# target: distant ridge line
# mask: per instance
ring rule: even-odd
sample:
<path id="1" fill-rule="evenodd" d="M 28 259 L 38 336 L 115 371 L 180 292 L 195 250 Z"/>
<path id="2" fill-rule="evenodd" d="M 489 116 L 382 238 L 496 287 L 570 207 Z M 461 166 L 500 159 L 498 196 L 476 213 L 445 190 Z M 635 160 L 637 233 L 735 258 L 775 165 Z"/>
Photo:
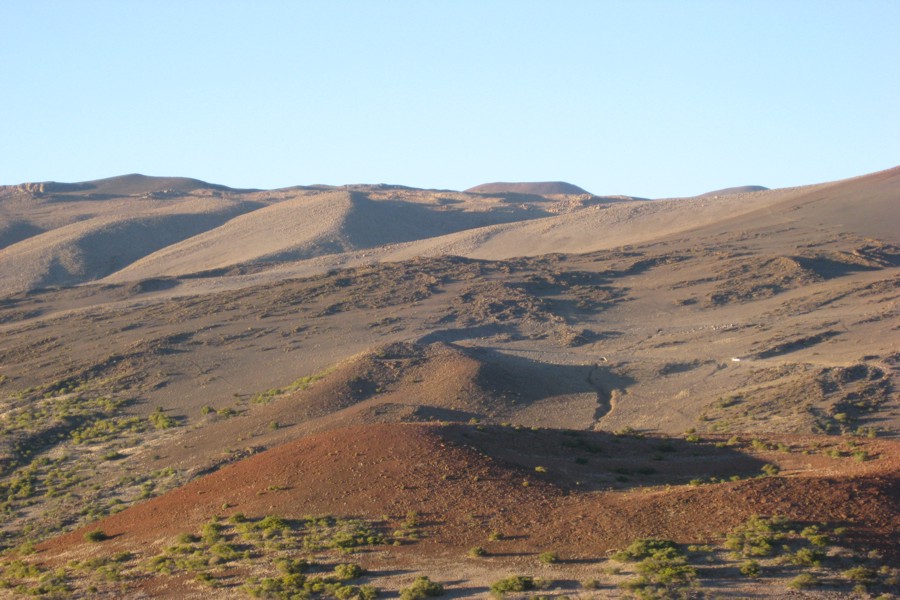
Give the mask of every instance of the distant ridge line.
<path id="1" fill-rule="evenodd" d="M 704 193 L 697 196 L 698 197 L 705 197 L 722 196 L 756 192 L 761 191 L 768 191 L 770 188 L 758 185 L 746 185 L 744 186 L 740 186 L 725 188 Z"/>
<path id="2" fill-rule="evenodd" d="M 546 182 L 499 182 L 487 183 L 475 186 L 464 191 L 470 193 L 489 193 L 493 194 L 504 193 L 512 193 L 542 195 L 574 195 L 591 194 L 589 192 L 580 187 L 566 182 L 558 181 L 548 181 Z"/>

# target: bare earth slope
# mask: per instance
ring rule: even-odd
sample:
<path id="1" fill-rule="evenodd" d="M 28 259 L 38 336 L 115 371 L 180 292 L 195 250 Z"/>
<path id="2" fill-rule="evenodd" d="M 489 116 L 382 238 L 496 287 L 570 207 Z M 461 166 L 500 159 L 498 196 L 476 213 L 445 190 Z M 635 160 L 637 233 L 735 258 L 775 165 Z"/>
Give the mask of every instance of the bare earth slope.
<path id="1" fill-rule="evenodd" d="M 458 207 L 462 200 L 449 206 L 399 198 L 372 198 L 370 194 L 352 191 L 334 191 L 288 199 L 247 215 L 243 215 L 222 226 L 150 255 L 110 277 L 108 281 L 126 281 L 150 276 L 177 275 L 254 263 L 287 263 L 325 255 L 334 255 L 438 236 L 461 230 L 477 228 L 498 222 L 525 220 L 545 215 L 539 208 L 523 207 L 495 210 L 484 207 Z"/>
<path id="2" fill-rule="evenodd" d="M 185 274 L 250 265 L 295 264 L 314 257 L 331 256 L 333 260 L 318 261 L 307 271 L 322 272 L 347 262 L 354 253 L 393 244 L 405 243 L 502 223 L 525 221 L 607 201 L 586 194 L 546 196 L 499 193 L 470 194 L 448 191 L 431 191 L 393 186 L 299 187 L 273 191 L 237 190 L 184 178 L 159 178 L 132 175 L 69 185 L 51 182 L 0 187 L 0 292 L 7 293 L 55 285 L 70 285 L 110 276 L 110 281 L 125 281 L 149 277 Z M 358 260 L 368 262 L 365 251 Z"/>
<path id="3" fill-rule="evenodd" d="M 847 181 L 810 187 L 735 194 L 716 199 L 699 197 L 685 199 L 631 203 L 599 207 L 523 224 L 499 226 L 483 231 L 461 233 L 444 240 L 434 240 L 426 247 L 428 252 L 436 251 L 482 258 L 500 258 L 556 252 L 579 253 L 631 244 L 645 243 L 668 236 L 689 232 L 694 235 L 737 232 L 791 226 L 796 232 L 783 241 L 794 243 L 803 236 L 817 239 L 827 230 L 834 234 L 849 233 L 897 242 L 897 190 L 900 185 L 900 167 L 891 170 Z M 404 255 L 419 255 L 424 251 L 415 247 L 404 250 Z"/>
<path id="4" fill-rule="evenodd" d="M 194 198 L 175 202 L 170 202 L 162 209 L 156 207 L 131 211 L 118 215 L 106 215 L 90 218 L 34 235 L 0 250 L 0 291 L 7 292 L 42 287 L 74 284 L 103 277 L 160 248 L 165 247 L 225 222 L 235 215 L 254 207 L 245 203 L 211 198 Z"/>

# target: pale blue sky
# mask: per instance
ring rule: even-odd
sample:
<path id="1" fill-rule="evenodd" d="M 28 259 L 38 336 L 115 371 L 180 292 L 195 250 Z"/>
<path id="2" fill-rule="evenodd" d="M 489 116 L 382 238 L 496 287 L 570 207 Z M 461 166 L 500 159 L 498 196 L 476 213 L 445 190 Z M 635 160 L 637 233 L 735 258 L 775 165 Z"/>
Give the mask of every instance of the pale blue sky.
<path id="1" fill-rule="evenodd" d="M 567 180 L 596 193 L 654 197 L 691 195 L 722 187 L 749 184 L 779 187 L 833 180 L 900 165 L 900 1 L 542 1 L 329 1 L 1 0 L 0 184 L 45 180 L 78 181 L 129 173 L 189 176 L 237 187 L 268 188 L 302 184 L 393 183 L 422 187 L 461 189 L 487 181 Z"/>

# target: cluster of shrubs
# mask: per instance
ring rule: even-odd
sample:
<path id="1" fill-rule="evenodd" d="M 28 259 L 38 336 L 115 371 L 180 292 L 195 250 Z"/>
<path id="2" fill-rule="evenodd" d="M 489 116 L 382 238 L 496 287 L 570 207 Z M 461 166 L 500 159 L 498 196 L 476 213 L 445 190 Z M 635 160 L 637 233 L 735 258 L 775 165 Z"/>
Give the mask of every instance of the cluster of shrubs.
<path id="1" fill-rule="evenodd" d="M 636 563 L 638 577 L 624 581 L 620 586 L 640 597 L 651 598 L 670 595 L 677 596 L 683 591 L 693 586 L 697 576 L 697 570 L 689 564 L 687 556 L 680 546 L 671 540 L 647 538 L 635 540 L 629 547 L 616 553 L 612 557 L 615 561 Z"/>
<path id="2" fill-rule="evenodd" d="M 346 583 L 365 575 L 365 570 L 357 564 L 345 563 L 336 565 L 332 573 L 323 575 L 308 575 L 303 573 L 309 566 L 306 562 L 298 563 L 289 560 L 275 563 L 280 573 L 277 577 L 250 578 L 241 589 L 250 596 L 258 598 L 310 598 L 316 595 L 322 595 L 340 600 L 370 600 L 378 596 L 378 590 L 370 585 L 355 585 Z"/>
<path id="3" fill-rule="evenodd" d="M 424 598 L 442 596 L 445 590 L 441 584 L 431 581 L 429 577 L 425 576 L 416 577 L 416 579 L 411 587 L 401 590 L 400 597 L 401 600 L 424 600 Z"/>

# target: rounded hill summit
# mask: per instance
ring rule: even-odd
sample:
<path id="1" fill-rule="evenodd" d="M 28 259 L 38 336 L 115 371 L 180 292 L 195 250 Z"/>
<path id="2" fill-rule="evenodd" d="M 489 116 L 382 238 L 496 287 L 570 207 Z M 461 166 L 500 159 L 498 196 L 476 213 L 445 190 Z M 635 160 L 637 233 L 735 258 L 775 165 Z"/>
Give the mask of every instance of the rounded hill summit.
<path id="1" fill-rule="evenodd" d="M 586 190 L 570 183 L 559 181 L 551 181 L 547 182 L 497 182 L 481 184 L 464 191 L 471 193 L 499 194 L 506 193 L 528 194 L 535 195 L 574 195 L 589 194 Z"/>

